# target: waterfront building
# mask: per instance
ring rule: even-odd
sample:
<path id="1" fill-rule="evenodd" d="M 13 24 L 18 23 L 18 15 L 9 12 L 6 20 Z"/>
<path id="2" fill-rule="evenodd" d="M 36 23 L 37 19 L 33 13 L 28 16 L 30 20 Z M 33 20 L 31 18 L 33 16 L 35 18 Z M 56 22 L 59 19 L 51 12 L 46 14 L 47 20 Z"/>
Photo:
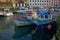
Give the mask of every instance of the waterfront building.
<path id="1" fill-rule="evenodd" d="M 25 6 L 27 5 L 25 4 L 29 4 L 27 6 L 33 7 L 42 7 L 42 6 L 46 7 L 47 6 L 54 7 L 58 6 L 56 7 L 60 7 L 60 0 L 13 0 L 13 6 L 16 6 L 14 7 L 19 6 L 17 7 L 21 6 Z"/>
<path id="2" fill-rule="evenodd" d="M 32 7 L 40 7 L 45 6 L 43 7 L 47 6 L 51 6 L 51 0 L 29 0 L 29 6 Z"/>
<path id="3" fill-rule="evenodd" d="M 15 7 L 26 6 L 26 3 L 29 1 L 27 0 L 13 0 L 13 7 Z"/>
<path id="4" fill-rule="evenodd" d="M 30 7 L 40 7 L 42 6 L 47 7 L 45 6 L 56 7 L 56 6 L 59 7 L 60 5 L 60 0 L 29 0 L 28 4 L 29 4 Z"/>
<path id="5" fill-rule="evenodd" d="M 0 0 L 0 7 L 5 7 L 10 6 L 11 8 L 12 4 L 12 0 Z"/>
<path id="6" fill-rule="evenodd" d="M 54 7 L 60 7 L 60 0 L 51 0 L 51 6 Z"/>
<path id="7" fill-rule="evenodd" d="M 0 2 L 10 2 L 12 0 L 0 0 Z"/>

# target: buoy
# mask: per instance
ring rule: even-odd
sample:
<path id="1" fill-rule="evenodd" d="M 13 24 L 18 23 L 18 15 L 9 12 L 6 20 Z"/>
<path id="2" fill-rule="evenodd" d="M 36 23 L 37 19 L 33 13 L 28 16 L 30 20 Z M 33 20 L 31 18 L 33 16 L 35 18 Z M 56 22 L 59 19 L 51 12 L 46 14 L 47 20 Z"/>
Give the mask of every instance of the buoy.
<path id="1" fill-rule="evenodd" d="M 50 25 L 48 25 L 48 30 L 51 30 L 52 28 L 52 26 Z"/>

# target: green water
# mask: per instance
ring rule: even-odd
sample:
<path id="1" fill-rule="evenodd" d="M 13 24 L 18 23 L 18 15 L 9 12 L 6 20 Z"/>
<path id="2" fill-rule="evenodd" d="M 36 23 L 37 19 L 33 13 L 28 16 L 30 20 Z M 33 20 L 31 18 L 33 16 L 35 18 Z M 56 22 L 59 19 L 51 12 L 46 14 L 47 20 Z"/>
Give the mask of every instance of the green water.
<path id="1" fill-rule="evenodd" d="M 33 27 L 31 26 L 25 26 L 21 28 L 16 29 L 16 32 L 15 29 L 16 25 L 15 27 L 13 20 L 9 17 L 0 17 L 0 40 L 15 40 L 19 39 L 17 40 L 20 40 L 19 38 L 24 37 L 24 40 L 25 39 L 27 39 L 23 36 L 25 36 L 31 33 Z M 17 39 L 13 39 L 16 38 L 17 38 Z M 21 40 L 23 40 L 23 38 L 22 39 Z"/>

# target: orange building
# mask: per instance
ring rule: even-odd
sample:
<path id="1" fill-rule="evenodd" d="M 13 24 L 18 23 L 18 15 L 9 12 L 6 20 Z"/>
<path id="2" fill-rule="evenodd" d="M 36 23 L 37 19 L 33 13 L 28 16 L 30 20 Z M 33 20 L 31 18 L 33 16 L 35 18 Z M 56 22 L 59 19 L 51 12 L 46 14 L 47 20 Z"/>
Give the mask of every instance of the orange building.
<path id="1" fill-rule="evenodd" d="M 12 6 L 12 3 L 9 3 L 13 1 L 11 0 L 0 0 L 0 5 L 1 7 Z M 7 4 L 8 3 L 10 4 Z"/>
<path id="2" fill-rule="evenodd" d="M 10 2 L 12 0 L 0 0 L 0 2 Z"/>
<path id="3" fill-rule="evenodd" d="M 24 2 L 28 2 L 30 0 L 11 0 L 14 2 L 22 2 L 20 1 Z"/>
<path id="4" fill-rule="evenodd" d="M 14 7 L 17 6 L 26 6 L 26 3 L 30 0 L 11 0 L 13 1 L 13 5 Z"/>
<path id="5" fill-rule="evenodd" d="M 11 0 L 14 2 L 18 2 L 20 0 Z"/>
<path id="6" fill-rule="evenodd" d="M 30 0 L 24 0 L 24 2 L 28 2 Z"/>

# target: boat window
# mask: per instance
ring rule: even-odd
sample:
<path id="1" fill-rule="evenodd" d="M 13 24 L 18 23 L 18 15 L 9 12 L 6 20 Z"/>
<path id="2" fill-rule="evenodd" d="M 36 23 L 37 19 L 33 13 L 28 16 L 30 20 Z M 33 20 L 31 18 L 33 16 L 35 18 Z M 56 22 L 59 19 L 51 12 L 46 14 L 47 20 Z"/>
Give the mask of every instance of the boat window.
<path id="1" fill-rule="evenodd" d="M 33 14 L 31 12 L 27 12 L 26 15 L 31 16 Z"/>
<path id="2" fill-rule="evenodd" d="M 45 18 L 48 18 L 48 15 L 45 15 Z"/>
<path id="3" fill-rule="evenodd" d="M 19 17 L 24 15 L 22 14 L 24 13 L 21 13 L 17 12 L 15 16 Z"/>
<path id="4" fill-rule="evenodd" d="M 43 17 L 44 19 L 44 15 L 40 15 L 42 19 Z"/>
<path id="5" fill-rule="evenodd" d="M 41 15 L 39 13 L 38 17 L 41 18 Z"/>
<path id="6" fill-rule="evenodd" d="M 47 16 L 50 18 L 51 18 L 51 15 Z"/>
<path id="7" fill-rule="evenodd" d="M 18 18 L 21 19 L 25 19 L 26 17 L 26 13 L 25 13 L 21 12 L 23 13 L 18 13 Z"/>
<path id="8" fill-rule="evenodd" d="M 3 9 L 3 11 L 8 13 L 9 11 L 9 9 Z"/>

